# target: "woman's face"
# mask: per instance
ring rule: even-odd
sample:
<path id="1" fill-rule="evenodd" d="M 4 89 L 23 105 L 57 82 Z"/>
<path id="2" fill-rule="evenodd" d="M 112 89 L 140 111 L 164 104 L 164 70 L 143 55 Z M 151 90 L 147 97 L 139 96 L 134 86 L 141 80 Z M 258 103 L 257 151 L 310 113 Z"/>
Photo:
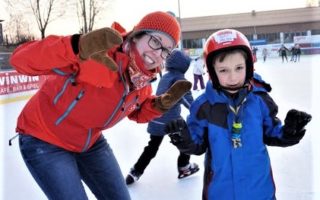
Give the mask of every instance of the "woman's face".
<path id="1" fill-rule="evenodd" d="M 220 85 L 227 88 L 238 88 L 244 85 L 246 74 L 246 64 L 244 56 L 240 53 L 238 52 L 234 52 L 236 53 L 229 54 L 222 60 L 224 61 L 219 62 L 219 59 L 216 59 L 215 64 L 214 62 L 215 71 L 219 81 Z M 235 93 L 238 91 L 232 90 L 226 90 L 231 93 Z"/>
<path id="2" fill-rule="evenodd" d="M 135 42 L 137 50 L 142 59 L 147 70 L 151 70 L 161 65 L 165 59 L 170 53 L 174 47 L 174 45 L 171 39 L 166 35 L 162 33 L 152 32 L 146 34 L 139 38 L 135 38 L 133 41 Z"/>

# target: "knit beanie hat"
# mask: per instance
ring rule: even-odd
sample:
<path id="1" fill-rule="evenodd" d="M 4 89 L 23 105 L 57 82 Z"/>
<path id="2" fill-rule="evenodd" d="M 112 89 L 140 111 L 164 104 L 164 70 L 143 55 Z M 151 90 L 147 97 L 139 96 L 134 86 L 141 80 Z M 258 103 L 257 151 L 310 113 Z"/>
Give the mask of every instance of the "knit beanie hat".
<path id="1" fill-rule="evenodd" d="M 171 70 L 177 70 L 183 73 L 184 73 L 188 70 L 191 60 L 191 58 L 184 52 L 178 49 L 174 49 L 171 53 L 167 58 L 165 64 L 166 68 L 170 71 Z"/>
<path id="2" fill-rule="evenodd" d="M 132 32 L 135 34 L 141 32 L 155 31 L 160 32 L 166 34 L 171 38 L 175 45 L 179 44 L 181 32 L 180 26 L 176 18 L 169 13 L 165 12 L 157 11 L 148 14 L 142 18 L 140 22 L 133 28 Z"/>

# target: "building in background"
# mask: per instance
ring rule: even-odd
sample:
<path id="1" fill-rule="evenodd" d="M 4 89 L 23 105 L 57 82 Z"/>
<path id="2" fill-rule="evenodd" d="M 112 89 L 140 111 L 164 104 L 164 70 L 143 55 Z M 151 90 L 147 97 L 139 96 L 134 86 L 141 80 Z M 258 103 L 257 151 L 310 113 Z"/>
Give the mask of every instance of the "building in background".
<path id="1" fill-rule="evenodd" d="M 201 54 L 202 48 L 206 39 L 214 32 L 220 29 L 232 28 L 240 31 L 245 34 L 253 46 L 258 47 L 258 57 L 261 53 L 260 48 L 264 48 L 264 45 L 270 45 L 266 47 L 271 50 L 271 54 L 276 52 L 276 50 L 281 44 L 285 44 L 289 49 L 295 42 L 295 37 L 299 37 L 301 41 L 311 41 L 311 43 L 301 43 L 300 45 L 304 54 L 309 54 L 320 53 L 320 39 L 318 38 L 320 35 L 320 11 L 319 2 L 317 1 L 306 5 L 313 5 L 312 7 L 289 9 L 266 11 L 258 11 L 253 10 L 247 13 L 230 14 L 226 15 L 217 15 L 200 17 L 186 18 L 181 18 L 183 43 L 183 47 L 188 50 L 191 56 Z"/>

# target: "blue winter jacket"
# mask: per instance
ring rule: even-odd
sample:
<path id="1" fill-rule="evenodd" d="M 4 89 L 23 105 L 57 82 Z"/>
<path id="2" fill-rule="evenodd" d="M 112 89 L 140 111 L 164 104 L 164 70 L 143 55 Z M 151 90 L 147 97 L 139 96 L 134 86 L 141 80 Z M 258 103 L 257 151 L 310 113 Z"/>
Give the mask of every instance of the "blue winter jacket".
<path id="1" fill-rule="evenodd" d="M 251 91 L 242 90 L 237 98 L 232 98 L 223 92 L 213 89 L 211 81 L 208 81 L 205 93 L 198 97 L 192 104 L 190 110 L 190 114 L 187 118 L 187 122 L 193 141 L 200 146 L 205 146 L 206 155 L 205 158 L 205 172 L 203 194 L 203 199 L 216 200 L 275 200 L 275 188 L 269 156 L 265 143 L 266 139 L 274 138 L 274 141 L 281 141 L 282 131 L 282 126 L 280 121 L 276 116 L 279 109 L 267 92 L 264 87 L 259 87 L 253 86 Z M 236 115 L 229 107 L 241 99 L 242 95 L 246 97 L 237 114 L 242 126 L 240 131 L 242 147 L 234 148 L 232 144 L 232 125 Z M 188 152 L 191 154 L 199 154 L 199 152 Z"/>
<path id="2" fill-rule="evenodd" d="M 186 93 L 184 97 L 173 107 L 159 118 L 157 118 L 149 122 L 148 125 L 147 131 L 152 135 L 160 136 L 164 136 L 166 134 L 164 130 L 165 126 L 166 123 L 175 119 L 177 119 L 182 118 L 181 113 L 181 105 L 183 105 L 188 109 L 193 101 L 193 97 L 190 91 Z M 168 69 L 169 71 L 163 75 L 159 83 L 156 93 L 156 95 L 160 95 L 167 91 L 177 80 L 186 80 L 184 74 L 187 70 L 189 66 L 186 66 L 186 68 L 172 69 Z"/>

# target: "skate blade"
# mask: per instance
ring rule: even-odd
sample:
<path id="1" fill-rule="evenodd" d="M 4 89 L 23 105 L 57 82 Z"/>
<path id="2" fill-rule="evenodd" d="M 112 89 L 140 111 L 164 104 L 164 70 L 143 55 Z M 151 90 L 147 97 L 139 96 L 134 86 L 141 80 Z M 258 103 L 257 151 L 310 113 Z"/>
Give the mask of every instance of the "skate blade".
<path id="1" fill-rule="evenodd" d="M 184 174 L 180 174 L 178 175 L 178 179 L 182 179 L 192 175 L 200 170 L 199 169 L 198 167 L 197 169 L 196 169 L 192 171 L 189 172 L 191 173 Z"/>

